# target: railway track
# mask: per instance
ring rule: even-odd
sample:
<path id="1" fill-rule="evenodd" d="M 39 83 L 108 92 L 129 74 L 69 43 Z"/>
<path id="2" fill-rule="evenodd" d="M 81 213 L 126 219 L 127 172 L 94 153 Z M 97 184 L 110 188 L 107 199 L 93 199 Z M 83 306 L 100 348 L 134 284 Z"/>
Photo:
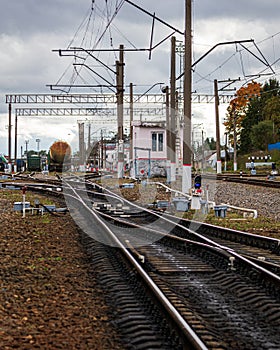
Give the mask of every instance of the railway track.
<path id="1" fill-rule="evenodd" d="M 185 238 L 207 243 L 209 240 L 221 246 L 225 246 L 236 251 L 240 254 L 249 258 L 264 267 L 280 275 L 280 256 L 280 241 L 276 239 L 261 236 L 215 226 L 200 222 L 196 223 L 188 220 L 180 219 L 166 213 L 157 214 L 149 210 L 140 207 L 134 206 L 124 199 L 94 183 L 86 181 L 86 185 L 82 182 L 80 191 L 84 191 L 84 196 L 89 196 L 88 200 L 92 199 L 96 209 L 103 213 L 105 213 L 114 218 L 119 217 L 127 221 L 142 225 L 148 225 L 152 228 L 158 229 L 160 225 L 163 232 L 170 233 Z M 44 182 L 26 183 L 19 183 L 13 182 L 13 186 L 21 187 L 25 186 L 30 189 L 40 191 L 44 189 L 52 192 L 52 194 L 59 195 L 62 190 L 61 180 L 57 179 L 48 183 Z M 67 182 L 72 184 L 78 187 L 80 179 L 77 176 L 67 177 Z M 177 223 L 189 229 L 187 230 L 176 229 Z M 157 220 L 163 215 L 167 220 Z M 2 185 L 10 186 L 10 182 Z"/>
<path id="2" fill-rule="evenodd" d="M 189 230 L 187 221 L 174 220 L 164 213 L 153 213 L 157 216 L 152 219 L 152 213 L 147 210 L 142 211 L 131 208 L 114 212 L 100 209 L 110 194 L 117 205 L 125 206 L 124 200 L 108 193 L 104 196 L 104 190 L 99 186 L 88 184 L 92 191 L 80 187 L 72 178 L 65 195 L 72 199 L 72 214 L 77 222 L 83 222 L 84 226 L 94 227 L 94 241 L 90 235 L 84 235 L 84 241 L 92 256 L 94 266 L 98 268 L 102 284 L 107 288 L 111 288 L 112 299 L 118 307 L 119 317 L 117 322 L 128 345 L 135 348 L 182 349 L 187 347 L 202 349 L 254 349 L 258 348 L 269 349 L 278 349 L 280 342 L 278 332 L 280 321 L 279 308 L 280 304 L 279 295 L 280 277 L 242 256 L 232 237 L 232 247 L 221 237 L 229 234 L 217 233 L 218 240 L 207 231 L 207 226 L 200 225 L 196 232 Z M 254 249 L 273 250 L 275 257 L 279 257 L 279 242 L 272 242 L 254 243 Z M 242 243 L 249 247 L 254 238 L 241 238 Z M 82 199 L 85 190 L 88 194 L 87 200 Z M 212 231 L 219 230 L 212 226 Z M 147 240 L 152 243 L 146 245 Z M 275 260 L 272 264 L 279 264 Z M 99 209 L 96 202 L 100 204 Z"/>
<path id="3" fill-rule="evenodd" d="M 264 176 L 266 175 L 256 176 L 251 176 L 245 175 L 239 176 L 232 174 L 203 174 L 201 178 L 205 179 L 230 182 L 241 183 L 245 185 L 253 185 L 262 187 L 279 188 L 280 188 L 280 185 L 279 176 L 276 176 L 272 179 L 268 179 Z"/>
<path id="4" fill-rule="evenodd" d="M 279 289 L 279 277 L 270 273 L 232 251 L 226 250 L 186 239 L 176 239 L 164 233 L 161 240 L 159 232 L 151 232 L 151 228 L 146 229 L 142 234 L 147 240 L 147 235 L 152 234 L 152 239 L 158 238 L 154 243 L 147 246 L 141 245 L 142 241 L 140 237 L 143 225 L 134 228 L 133 235 L 128 242 L 123 220 L 116 225 L 117 220 L 115 216 L 109 220 L 113 220 L 114 231 L 120 239 L 128 244 L 128 248 L 137 259 L 144 259 L 145 270 L 173 305 L 188 324 L 196 333 L 207 348 L 253 348 L 264 346 L 268 339 L 263 344 L 259 343 L 260 339 L 264 339 L 264 334 L 269 335 L 270 348 L 276 348 L 279 344 L 278 336 L 275 332 L 279 319 L 278 313 L 280 304 L 277 296 Z M 263 316 L 263 309 L 270 309 L 267 314 Z M 256 327 L 256 315 L 258 315 L 258 327 Z M 268 289 L 262 289 L 265 283 Z M 211 312 L 207 310 L 211 304 L 216 306 L 210 306 Z M 254 275 L 253 281 L 248 280 Z M 222 330 L 223 337 L 219 336 Z M 235 339 L 238 333 L 239 340 Z M 200 299 L 198 308 L 198 295 Z M 246 334 L 242 329 L 247 329 Z M 250 299 L 253 303 L 247 303 Z M 253 314 L 249 314 L 253 308 Z M 208 300 L 211 294 L 212 299 Z M 159 224 L 157 219 L 157 229 Z M 228 318 L 223 314 L 227 314 Z"/>
<path id="5" fill-rule="evenodd" d="M 197 229 L 195 229 L 196 224 L 186 220 L 181 220 L 181 224 L 186 227 L 190 227 L 192 225 L 196 232 L 222 246 L 226 246 L 227 248 L 237 252 L 243 256 L 249 259 L 271 271 L 272 271 L 280 276 L 280 240 L 268 237 L 253 234 L 236 230 L 227 229 L 213 225 L 202 223 L 197 223 Z"/>
<path id="6" fill-rule="evenodd" d="M 160 227 L 162 232 L 171 233 L 177 236 L 222 247 L 226 247 L 226 249 L 235 251 L 247 258 L 275 273 L 280 276 L 280 240 L 230 229 L 220 227 L 204 223 L 181 219 L 166 213 L 156 214 L 147 209 L 141 212 L 141 208 L 136 206 L 138 210 L 134 211 L 130 208 L 125 211 L 121 209 L 120 212 L 112 210 L 111 206 L 107 207 L 102 205 L 98 207 L 101 212 L 106 213 L 115 217 L 121 217 L 128 222 L 133 222 L 137 224 L 144 225 L 157 229 Z M 188 228 L 184 231 L 181 226 Z"/>

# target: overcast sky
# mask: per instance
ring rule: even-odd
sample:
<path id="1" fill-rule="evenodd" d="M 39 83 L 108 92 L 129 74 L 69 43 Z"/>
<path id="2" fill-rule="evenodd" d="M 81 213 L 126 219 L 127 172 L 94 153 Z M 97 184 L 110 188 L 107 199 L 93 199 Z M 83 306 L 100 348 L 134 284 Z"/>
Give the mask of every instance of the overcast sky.
<path id="1" fill-rule="evenodd" d="M 76 84 L 104 84 L 86 68 L 77 67 L 78 77 L 74 70 L 72 57 L 61 57 L 51 50 L 70 47 L 99 48 L 117 48 L 121 43 L 127 48 L 148 48 L 150 43 L 152 18 L 122 0 L 107 0 L 107 7 L 105 0 L 49 0 L 45 1 L 31 0 L 0 0 L 1 7 L 0 18 L 0 91 L 1 95 L 0 112 L 0 152 L 7 153 L 7 128 L 8 120 L 5 94 L 36 93 L 51 93 L 48 84 L 70 84 L 75 79 Z M 273 72 L 265 63 L 267 59 L 275 73 L 272 77 L 279 79 L 280 39 L 279 15 L 280 11 L 280 0 L 274 0 L 226 0 L 194 0 L 192 4 L 193 32 L 193 63 L 216 44 L 223 42 L 254 39 L 256 46 L 252 43 L 244 44 L 251 52 L 238 45 L 224 45 L 217 48 L 194 67 L 193 80 L 193 92 L 213 94 L 213 79 L 221 80 L 242 78 L 236 89 L 248 81 L 248 76 Z M 170 38 L 154 50 L 150 61 L 147 52 L 125 53 L 125 84 L 134 83 L 136 92 L 143 92 L 158 81 L 168 84 L 170 67 Z M 33 118 L 21 118 L 19 122 L 19 149 L 28 138 L 30 148 L 36 149 L 36 138 L 41 138 L 41 148 L 46 149 L 58 138 L 73 142 L 74 151 L 77 146 L 77 123 L 75 118 L 61 117 L 59 119 Z M 136 4 L 165 21 L 180 31 L 184 32 L 184 0 L 131 0 Z M 193 124 L 203 123 L 207 137 L 214 136 L 214 105 L 193 105 Z M 158 21 L 155 22 L 153 43 L 157 44 L 173 32 Z M 113 69 L 118 56 L 113 52 L 96 54 L 100 60 Z M 100 67 L 96 67 L 96 61 L 87 57 L 86 64 L 96 69 L 108 80 L 113 82 L 113 76 Z M 109 27 L 107 22 L 114 14 L 116 6 L 120 8 Z M 224 116 L 226 105 L 220 106 L 221 121 Z M 263 82 L 271 76 L 262 76 L 255 81 Z M 95 92 L 88 88 L 71 92 Z M 179 55 L 177 65 L 177 74 L 181 73 Z M 183 36 L 175 32 L 176 40 L 183 40 Z M 158 85 L 150 93 L 160 93 Z M 76 63 L 83 62 L 77 58 Z"/>

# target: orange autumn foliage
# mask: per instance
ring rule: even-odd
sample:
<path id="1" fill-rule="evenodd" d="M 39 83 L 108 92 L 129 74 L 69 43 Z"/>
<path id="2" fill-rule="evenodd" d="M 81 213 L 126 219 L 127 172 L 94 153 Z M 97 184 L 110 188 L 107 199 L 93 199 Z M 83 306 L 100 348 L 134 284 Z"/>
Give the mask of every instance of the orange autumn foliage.
<path id="1" fill-rule="evenodd" d="M 260 95 L 261 91 L 261 84 L 256 82 L 248 83 L 247 87 L 242 87 L 237 91 L 236 96 L 233 100 L 230 101 L 230 104 L 231 108 L 237 111 L 245 108 L 250 99 Z"/>

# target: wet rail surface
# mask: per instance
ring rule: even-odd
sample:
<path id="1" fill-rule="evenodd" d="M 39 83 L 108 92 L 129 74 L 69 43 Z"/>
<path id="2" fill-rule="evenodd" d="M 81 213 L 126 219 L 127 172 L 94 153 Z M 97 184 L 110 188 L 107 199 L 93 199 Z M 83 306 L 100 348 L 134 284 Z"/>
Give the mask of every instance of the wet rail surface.
<path id="1" fill-rule="evenodd" d="M 129 239 L 128 249 L 136 258 L 145 257 L 140 265 L 153 280 L 202 341 L 206 348 L 213 349 L 254 349 L 258 348 L 269 349 L 278 349 L 280 342 L 278 332 L 280 320 L 279 282 L 276 277 L 267 277 L 265 272 L 256 266 L 249 265 L 233 253 L 199 242 L 198 236 L 194 241 L 194 235 L 179 239 L 167 235 L 172 231 L 165 221 L 160 218 L 152 219 L 151 214 L 133 215 L 149 221 L 149 229 L 135 226 L 132 231 L 123 220 L 131 221 L 131 217 L 119 217 L 124 214 L 116 212 L 112 217 L 107 214 L 107 222 L 119 238 L 125 242 Z M 97 243 L 88 236 L 84 236 L 86 245 L 93 255 L 94 263 L 100 266 L 100 279 L 112 292 L 112 297 L 119 309 L 118 323 L 128 345 L 141 348 L 178 349 L 185 348 L 180 337 L 180 330 L 162 317 L 164 313 L 160 306 L 152 303 L 147 288 L 142 286 L 138 274 L 128 266 L 126 259 L 120 255 L 120 250 Z M 96 186 L 96 192 L 93 196 L 100 202 L 102 197 L 100 188 Z M 153 244 L 143 245 L 148 235 L 152 235 Z M 74 214 L 80 217 L 84 214 L 78 206 Z M 94 257 L 97 253 L 111 256 L 106 260 L 103 256 Z M 175 232 L 180 229 L 172 227 Z M 90 199 L 87 204 L 92 205 Z M 105 267 L 105 260 L 109 265 Z M 163 232 L 163 236 L 159 232 Z"/>
<path id="2" fill-rule="evenodd" d="M 276 273 L 280 276 L 280 240 L 262 236 L 216 226 L 200 222 L 196 222 L 182 219 L 164 212 L 159 214 L 149 210 L 142 211 L 132 206 L 128 207 L 124 204 L 116 208 L 110 204 L 108 205 L 104 202 L 106 196 L 95 198 L 94 206 L 101 212 L 106 213 L 111 217 L 118 217 L 125 221 L 130 222 L 140 225 L 145 225 L 156 230 L 160 228 L 162 232 L 171 233 L 177 236 L 197 241 L 225 247 L 230 250 L 231 249 L 246 257 L 251 259 L 260 265 Z M 183 227 L 187 228 L 184 231 Z"/>
<path id="3" fill-rule="evenodd" d="M 227 229 L 213 225 L 202 223 L 198 223 L 197 226 L 196 232 L 220 245 L 225 246 L 254 261 L 258 264 L 276 273 L 280 276 L 280 240 L 278 239 L 262 236 L 240 231 L 236 230 Z M 189 227 L 190 223 L 188 220 L 181 220 L 181 224 L 184 226 Z"/>
<path id="4" fill-rule="evenodd" d="M 116 221 L 117 217 L 128 223 L 133 223 L 146 226 L 157 230 L 160 228 L 162 233 L 171 234 L 180 237 L 193 240 L 199 242 L 204 242 L 211 245 L 223 247 L 228 250 L 233 250 L 245 257 L 266 268 L 280 276 L 280 240 L 276 239 L 225 228 L 198 222 L 193 222 L 175 217 L 166 213 L 162 214 L 162 218 L 154 217 L 152 213 L 147 212 L 141 213 L 115 211 L 109 210 L 101 205 L 97 206 L 99 211 L 110 216 L 106 219 Z M 164 218 L 168 219 L 165 222 Z"/>
<path id="5" fill-rule="evenodd" d="M 147 264 L 153 279 L 185 318 L 209 348 L 239 349 L 244 348 L 266 348 L 265 344 L 269 341 L 272 348 L 276 348 L 279 343 L 279 338 L 276 330 L 279 323 L 279 301 L 272 298 L 261 288 L 237 272 L 238 267 L 230 264 L 230 260 L 225 259 L 191 245 L 178 251 L 158 243 L 138 250 L 141 254 L 149 257 Z"/>
<path id="6" fill-rule="evenodd" d="M 142 266 L 180 313 L 208 348 L 264 348 L 277 349 L 280 340 L 277 330 L 280 323 L 279 305 L 280 306 L 279 294 L 280 279 L 276 277 L 264 277 L 262 269 L 258 270 L 254 264 L 249 264 L 228 251 L 222 251 L 218 248 L 184 239 L 176 239 L 167 235 L 165 226 L 164 237 L 156 239 L 159 230 L 166 225 L 165 221 L 157 218 L 154 222 L 150 216 L 148 221 L 152 221 L 152 226 L 142 232 L 143 221 L 139 227 L 135 226 L 131 234 L 131 228 L 127 227 L 128 232 L 124 233 L 125 229 L 123 219 L 130 220 L 128 213 L 115 212 L 113 216 L 107 215 L 115 227 L 114 231 L 123 242 L 127 242 L 129 236 L 129 247 L 136 258 L 142 257 Z M 143 244 L 149 234 L 154 235 L 152 244 L 147 245 Z M 122 215 L 122 220 L 118 222 L 117 217 Z M 154 228 L 156 232 L 149 232 Z"/>
<path id="7" fill-rule="evenodd" d="M 107 220 L 111 222 L 110 228 L 114 227 L 115 234 L 124 242 L 130 241 L 128 248 L 136 258 L 142 259 L 141 265 L 177 310 L 209 349 L 235 349 L 246 348 L 250 349 L 261 348 L 276 349 L 279 345 L 278 328 L 280 324 L 280 316 L 279 312 L 280 302 L 278 293 L 280 284 L 280 279 L 276 277 L 265 277 L 265 271 L 241 259 L 235 254 L 207 244 L 169 236 L 165 229 L 162 239 L 157 231 L 162 231 L 164 220 L 157 218 L 149 228 L 143 229 L 143 222 L 137 228 L 137 225 L 132 228 L 124 224 L 123 219 L 128 220 L 127 213 L 122 215 L 122 220 L 118 220 L 116 212 L 113 217 L 106 213 Z M 151 244 L 144 245 L 146 239 L 155 241 Z"/>

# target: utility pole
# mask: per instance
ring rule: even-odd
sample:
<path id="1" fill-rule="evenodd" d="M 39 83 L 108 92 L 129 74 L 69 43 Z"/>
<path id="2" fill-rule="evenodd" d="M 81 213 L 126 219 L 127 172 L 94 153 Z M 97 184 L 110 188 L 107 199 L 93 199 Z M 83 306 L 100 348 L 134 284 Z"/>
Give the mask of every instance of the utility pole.
<path id="1" fill-rule="evenodd" d="M 37 150 L 39 156 L 40 144 L 41 139 L 37 138 L 36 140 L 37 146 Z"/>
<path id="2" fill-rule="evenodd" d="M 26 168 L 27 170 L 29 165 L 28 162 L 29 162 L 28 159 L 28 148 L 29 140 L 25 140 L 26 150 Z"/>
<path id="3" fill-rule="evenodd" d="M 169 91 L 169 87 L 167 86 L 165 86 L 162 90 L 165 94 L 166 115 L 166 137 L 167 155 L 167 159 L 166 170 L 167 180 L 166 178 L 167 183 L 170 183 L 171 181 L 171 129 L 170 114 L 170 110 Z"/>
<path id="4" fill-rule="evenodd" d="M 17 130 L 18 118 L 17 113 L 16 111 L 15 118 L 15 144 L 14 148 L 15 146 L 14 153 L 14 163 L 16 166 L 17 154 Z"/>
<path id="5" fill-rule="evenodd" d="M 26 149 L 26 160 L 27 158 L 28 152 L 28 148 L 29 140 L 27 140 L 25 141 Z"/>
<path id="6" fill-rule="evenodd" d="M 100 137 L 101 135 L 100 146 L 101 154 L 99 167 L 102 169 L 104 168 L 104 148 L 103 135 L 103 131 L 101 128 L 101 130 Z"/>
<path id="7" fill-rule="evenodd" d="M 78 122 L 79 134 L 79 151 L 80 165 L 84 165 L 85 159 L 85 150 L 84 133 L 84 123 L 82 122 Z"/>
<path id="8" fill-rule="evenodd" d="M 116 68 L 117 72 L 116 76 L 117 84 L 117 107 L 118 127 L 118 178 L 123 178 L 124 162 L 124 153 L 123 120 L 123 105 L 124 83 L 124 46 L 120 44 L 119 51 L 119 61 L 116 62 Z"/>
<path id="9" fill-rule="evenodd" d="M 130 83 L 130 116 L 130 155 L 129 157 L 131 162 L 133 159 L 133 85 L 134 84 Z"/>
<path id="10" fill-rule="evenodd" d="M 233 129 L 234 134 L 234 160 L 233 164 L 234 162 L 234 171 L 237 171 L 237 139 L 236 124 L 236 120 L 237 116 L 236 115 L 235 106 L 234 109 L 234 115 L 233 113 L 234 121 L 233 119 L 234 125 L 233 124 L 234 130 Z"/>
<path id="11" fill-rule="evenodd" d="M 192 186 L 191 171 L 192 167 L 191 134 L 191 99 L 192 77 L 192 37 L 191 33 L 192 19 L 192 0 L 185 0 L 185 48 L 184 71 L 184 109 L 183 107 L 184 114 L 183 137 L 183 162 L 182 185 L 182 193 L 188 193 Z"/>
<path id="12" fill-rule="evenodd" d="M 8 125 L 8 155 L 9 163 L 11 163 L 11 132 L 12 124 L 11 126 L 12 112 L 12 105 L 13 104 L 9 103 L 8 108 L 8 116 L 9 120 Z"/>
<path id="13" fill-rule="evenodd" d="M 222 173 L 221 160 L 220 141 L 220 136 L 219 109 L 219 103 L 218 86 L 218 82 L 215 78 L 214 83 L 214 89 L 215 103 L 215 107 L 216 125 L 216 144 L 217 162 L 217 166 L 216 170 L 217 174 L 218 174 Z"/>
<path id="14" fill-rule="evenodd" d="M 202 172 L 204 172 L 205 161 L 204 142 L 204 132 L 202 129 L 202 135 L 201 133 L 202 139 L 201 138 L 202 143 Z"/>
<path id="15" fill-rule="evenodd" d="M 171 171 L 171 182 L 176 181 L 176 37 L 173 36 L 171 39 L 171 63 L 170 86 L 170 109 L 169 113 L 170 115 L 170 149 Z"/>
<path id="16" fill-rule="evenodd" d="M 223 88 L 219 90 L 228 91 L 235 91 L 235 89 L 232 89 L 228 88 L 231 84 L 237 81 L 240 81 L 240 77 L 236 79 L 230 79 L 217 81 L 215 78 L 214 82 L 214 86 L 215 106 L 216 126 L 216 139 L 217 165 L 217 173 L 221 173 L 222 171 L 221 160 L 221 156 L 220 135 L 220 130 L 219 111 L 219 106 L 218 83 L 226 83 L 226 85 L 222 87 Z M 237 162 L 234 162 L 234 166 L 235 172 L 237 169 Z M 235 140 L 235 153 L 236 153 L 236 135 L 234 136 Z M 234 124 L 235 122 L 235 105 L 234 107 Z M 234 127 L 234 133 L 237 133 L 236 132 L 236 125 Z M 236 158 L 236 154 L 235 155 L 235 159 Z M 225 161 L 226 163 L 226 158 Z"/>
<path id="17" fill-rule="evenodd" d="M 90 158 L 91 148 L 91 124 L 89 121 L 88 126 L 88 138 L 87 153 L 88 159 Z"/>
<path id="18" fill-rule="evenodd" d="M 226 131 L 225 134 L 225 156 L 224 169 L 225 173 L 227 170 L 227 141 L 228 143 L 227 139 L 227 135 L 228 135 Z"/>

